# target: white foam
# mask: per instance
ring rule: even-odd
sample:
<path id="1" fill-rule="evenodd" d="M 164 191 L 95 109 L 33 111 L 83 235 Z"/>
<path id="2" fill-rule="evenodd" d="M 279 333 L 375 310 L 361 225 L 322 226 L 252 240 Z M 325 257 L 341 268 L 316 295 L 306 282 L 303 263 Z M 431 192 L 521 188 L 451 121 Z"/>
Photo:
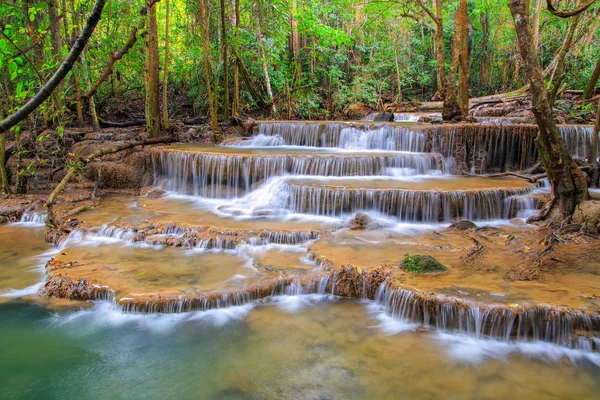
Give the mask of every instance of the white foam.
<path id="1" fill-rule="evenodd" d="M 379 321 L 379 324 L 372 327 L 378 329 L 385 335 L 397 335 L 404 332 L 414 331 L 419 328 L 420 324 L 405 321 L 400 319 L 394 318 L 388 314 L 383 306 L 373 301 L 364 300 L 363 303 L 368 313 L 369 314 Z"/>
<path id="2" fill-rule="evenodd" d="M 437 332 L 431 336 L 443 344 L 443 347 L 449 356 L 456 361 L 474 364 L 479 364 L 484 362 L 489 359 L 508 361 L 509 357 L 517 354 L 521 354 L 529 358 L 540 359 L 549 362 L 557 362 L 564 358 L 576 363 L 586 360 L 600 367 L 600 353 L 595 353 L 577 349 L 572 349 L 541 341 L 533 342 L 502 341 L 490 339 L 479 339 L 474 337 L 456 333 Z"/>
<path id="3" fill-rule="evenodd" d="M 286 312 L 292 314 L 296 313 L 306 308 L 313 307 L 319 303 L 337 301 L 339 297 L 329 294 L 301 294 L 297 295 L 286 295 L 274 296 L 268 299 L 269 302 L 275 304 L 277 307 Z"/>
<path id="4" fill-rule="evenodd" d="M 0 297 L 13 298 L 19 298 L 29 296 L 33 296 L 37 295 L 40 289 L 44 286 L 44 282 L 40 282 L 33 285 L 23 289 L 9 289 L 8 291 L 0 293 Z"/>
<path id="5" fill-rule="evenodd" d="M 32 227 L 45 227 L 47 219 L 47 214 L 29 213 L 24 213 L 22 216 L 20 221 L 9 225 L 15 226 Z"/>
<path id="6" fill-rule="evenodd" d="M 211 326 L 220 327 L 232 322 L 243 320 L 256 305 L 256 303 L 249 303 L 244 305 L 203 311 L 167 314 L 159 313 L 152 314 L 132 313 L 123 312 L 112 303 L 104 301 L 97 301 L 93 309 L 84 309 L 68 314 L 55 314 L 52 318 L 53 323 L 62 326 L 73 324 L 80 326 L 87 326 L 92 330 L 109 327 L 131 326 L 158 332 L 167 332 L 184 323 L 197 322 Z"/>

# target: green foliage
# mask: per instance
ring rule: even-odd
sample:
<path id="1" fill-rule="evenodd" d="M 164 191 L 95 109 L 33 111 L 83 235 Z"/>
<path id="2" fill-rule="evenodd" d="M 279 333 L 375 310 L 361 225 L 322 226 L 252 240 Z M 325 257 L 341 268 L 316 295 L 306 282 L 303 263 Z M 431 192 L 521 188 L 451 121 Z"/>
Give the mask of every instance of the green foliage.
<path id="1" fill-rule="evenodd" d="M 292 62 L 289 52 L 291 26 L 292 0 L 240 0 L 241 17 L 239 30 L 233 25 L 233 1 L 226 1 L 227 36 L 231 54 L 239 54 L 262 98 L 266 97 L 263 71 L 257 45 L 257 9 L 261 12 L 262 41 L 277 107 L 281 114 L 299 118 L 331 118 L 358 101 L 373 106 L 398 99 L 422 101 L 429 100 L 436 91 L 437 64 L 434 47 L 435 23 L 414 1 L 392 2 L 348 0 L 295 0 L 298 31 L 301 44 L 297 60 Z M 0 111 L 4 116 L 25 103 L 54 71 L 60 61 L 54 58 L 47 0 L 0 2 Z M 472 68 L 470 77 L 471 95 L 481 95 L 518 89 L 525 83 L 510 15 L 506 2 L 491 0 L 473 0 L 468 3 L 472 26 L 470 37 Z M 171 0 L 169 86 L 194 100 L 193 114 L 206 114 L 208 101 L 203 75 L 203 54 L 196 0 Z M 83 83 L 87 74 L 93 83 L 103 71 L 112 53 L 122 48 L 132 28 L 140 24 L 143 0 L 109 2 L 97 29 L 86 51 L 88 71 L 78 66 L 73 73 Z M 587 82 L 600 51 L 600 37 L 594 21 L 598 14 L 599 5 L 586 13 L 575 45 L 567 57 L 565 82 L 569 88 L 582 89 Z M 144 77 L 144 39 L 140 30 L 137 43 L 126 56 L 115 64 L 111 78 L 101 87 L 95 99 L 100 107 L 115 96 L 133 93 L 143 97 Z M 233 55 L 228 72 L 223 70 L 220 30 L 220 1 L 210 0 L 208 6 L 210 41 L 213 64 L 210 68 L 218 105 L 227 89 L 232 99 L 233 88 L 222 86 L 224 74 L 229 74 L 230 87 L 233 80 Z M 76 95 L 73 81 L 68 78 L 57 98 L 42 107 L 34 116 L 36 125 L 52 121 L 57 126 L 67 126 Z M 544 67 L 550 64 L 571 22 L 543 12 L 541 18 L 540 58 Z M 61 56 L 65 56 L 77 30 L 81 27 L 92 5 L 92 0 L 76 0 L 62 11 L 63 3 L 57 2 L 59 9 L 62 41 Z M 457 1 L 443 2 L 443 35 L 447 64 L 449 60 Z M 164 55 L 165 13 L 164 2 L 158 2 L 159 54 Z M 244 111 L 257 105 L 245 83 L 241 78 L 241 106 Z M 66 106 L 58 107 L 54 101 L 62 102 Z M 433 10 L 432 2 L 424 2 Z"/>

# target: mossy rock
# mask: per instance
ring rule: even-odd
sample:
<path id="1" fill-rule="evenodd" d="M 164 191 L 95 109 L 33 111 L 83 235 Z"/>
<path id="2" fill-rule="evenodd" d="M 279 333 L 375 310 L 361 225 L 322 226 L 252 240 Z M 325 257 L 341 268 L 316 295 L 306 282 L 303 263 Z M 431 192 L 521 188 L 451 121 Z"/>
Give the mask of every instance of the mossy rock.
<path id="1" fill-rule="evenodd" d="M 401 265 L 401 268 L 408 272 L 411 272 L 417 274 L 432 274 L 446 272 L 447 268 L 433 257 L 428 255 L 416 255 L 410 256 L 406 255 Z"/>

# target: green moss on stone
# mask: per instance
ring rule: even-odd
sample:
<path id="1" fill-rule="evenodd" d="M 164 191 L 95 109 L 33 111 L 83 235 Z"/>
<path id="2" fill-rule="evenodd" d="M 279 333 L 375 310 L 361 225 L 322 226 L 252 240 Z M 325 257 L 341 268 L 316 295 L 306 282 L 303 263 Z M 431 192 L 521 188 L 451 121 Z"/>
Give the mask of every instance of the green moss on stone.
<path id="1" fill-rule="evenodd" d="M 445 272 L 447 271 L 447 268 L 433 257 L 428 255 L 418 255 L 410 256 L 406 254 L 402 263 L 401 268 L 408 272 L 416 274 L 429 274 Z"/>

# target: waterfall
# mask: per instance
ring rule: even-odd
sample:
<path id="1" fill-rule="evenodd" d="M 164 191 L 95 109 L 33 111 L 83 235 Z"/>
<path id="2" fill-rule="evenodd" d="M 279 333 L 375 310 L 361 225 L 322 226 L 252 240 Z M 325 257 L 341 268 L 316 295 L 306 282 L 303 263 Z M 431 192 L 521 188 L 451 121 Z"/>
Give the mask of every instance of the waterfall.
<path id="1" fill-rule="evenodd" d="M 561 135 L 564 140 L 568 150 L 574 158 L 586 159 L 588 152 L 592 147 L 594 126 L 568 125 L 561 125 L 559 128 Z"/>
<path id="2" fill-rule="evenodd" d="M 594 333 L 600 326 L 600 316 L 571 310 L 572 309 L 538 305 L 527 308 L 520 306 L 513 308 L 502 305 L 483 305 L 471 304 L 460 299 L 432 295 L 431 296 L 403 289 L 396 289 L 384 282 L 379 287 L 375 299 L 392 317 L 434 326 L 438 330 L 461 332 L 478 339 L 485 338 L 506 341 L 512 340 L 523 341 L 541 341 L 553 343 L 561 346 L 589 351 L 598 346 L 598 338 L 594 337 Z"/>
<path id="3" fill-rule="evenodd" d="M 475 220 L 483 220 L 507 218 L 514 218 L 521 209 L 505 202 L 509 196 L 521 195 L 530 192 L 531 188 L 519 189 L 497 189 L 470 191 L 450 191 L 444 192 L 429 190 L 391 189 L 363 189 L 327 187 L 305 184 L 297 184 L 289 180 L 282 189 L 289 193 L 289 208 L 296 212 L 327 216 L 339 217 L 359 211 L 376 211 L 385 215 L 396 216 L 399 220 L 409 222 L 427 222 L 450 221 L 462 219 Z"/>
<path id="4" fill-rule="evenodd" d="M 420 122 L 422 118 L 420 116 L 412 114 L 404 113 L 394 113 L 394 121 L 399 122 Z M 371 113 L 361 120 L 366 121 L 368 121 L 373 122 L 375 119 L 379 114 L 380 113 Z M 436 116 L 436 114 L 432 114 L 431 116 Z"/>
<path id="5" fill-rule="evenodd" d="M 166 190 L 184 194 L 215 198 L 237 198 L 246 193 L 255 183 L 264 181 L 270 178 L 289 174 L 296 175 L 325 176 L 366 176 L 385 175 L 387 171 L 401 169 L 415 175 L 420 175 L 443 171 L 443 161 L 441 155 L 410 153 L 337 153 L 326 155 L 316 153 L 260 155 L 247 154 L 242 155 L 201 152 L 197 153 L 174 151 L 162 151 L 155 158 L 158 179 L 164 179 L 163 186 Z"/>
<path id="6" fill-rule="evenodd" d="M 339 123 L 314 123 L 310 122 L 300 123 L 280 122 L 276 123 L 259 123 L 259 135 L 280 137 L 286 145 L 316 147 L 336 147 L 350 149 L 383 150 L 419 152 L 424 152 L 427 136 L 425 132 L 412 130 L 402 126 L 377 123 L 364 125 L 360 124 L 356 125 Z"/>
<path id="7" fill-rule="evenodd" d="M 366 130 L 353 127 L 348 127 L 341 130 L 337 147 L 348 149 L 358 149 L 398 151 L 415 152 L 424 152 L 427 138 L 425 133 L 410 130 L 404 127 L 392 126 L 384 126 Z"/>
<path id="8" fill-rule="evenodd" d="M 19 224 L 24 224 L 36 226 L 45 226 L 47 219 L 47 214 L 41 214 L 34 212 L 30 212 L 28 213 L 23 213 L 20 220 Z"/>

